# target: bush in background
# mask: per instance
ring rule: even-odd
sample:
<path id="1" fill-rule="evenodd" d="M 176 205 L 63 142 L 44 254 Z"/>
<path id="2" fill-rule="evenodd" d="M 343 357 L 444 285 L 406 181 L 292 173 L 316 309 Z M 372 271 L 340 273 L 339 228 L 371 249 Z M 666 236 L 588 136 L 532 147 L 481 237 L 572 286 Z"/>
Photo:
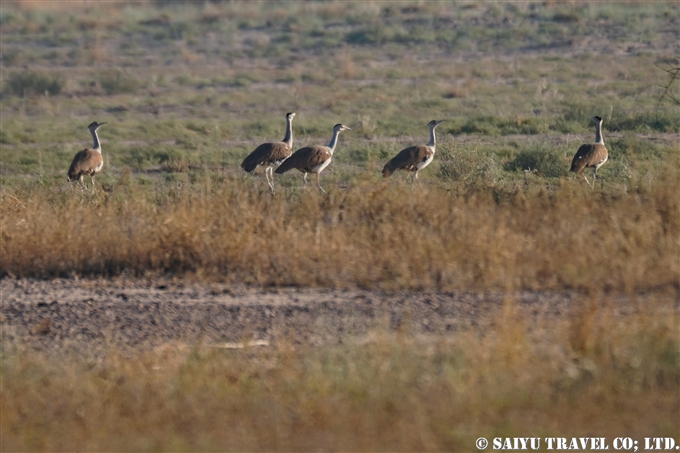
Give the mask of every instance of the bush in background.
<path id="1" fill-rule="evenodd" d="M 680 132 L 680 112 L 669 109 L 667 112 L 662 110 L 642 112 L 635 115 L 627 116 L 613 117 L 609 125 L 609 129 L 613 131 L 630 131 L 675 133 Z"/>
<path id="2" fill-rule="evenodd" d="M 108 95 L 121 94 L 133 94 L 137 92 L 140 87 L 140 82 L 136 79 L 129 77 L 118 71 L 118 72 L 102 74 L 99 79 L 99 83 L 102 88 Z"/>
<path id="3" fill-rule="evenodd" d="M 444 179 L 454 181 L 461 182 L 467 185 L 482 186 L 494 186 L 503 179 L 502 167 L 496 156 L 479 150 L 476 146 L 456 146 L 454 150 L 445 146 L 441 156 L 441 163 L 439 169 L 439 176 Z"/>
<path id="4" fill-rule="evenodd" d="M 19 96 L 54 95 L 60 94 L 64 85 L 61 77 L 43 72 L 29 71 L 13 72 L 9 77 L 7 84 L 7 89 L 9 93 Z"/>
<path id="5" fill-rule="evenodd" d="M 506 164 L 506 169 L 510 171 L 535 171 L 539 174 L 546 177 L 558 177 L 566 175 L 569 165 L 565 161 L 562 153 L 553 149 L 549 144 L 543 143 L 537 143 L 526 149 L 520 150 L 517 154 L 514 159 Z"/>

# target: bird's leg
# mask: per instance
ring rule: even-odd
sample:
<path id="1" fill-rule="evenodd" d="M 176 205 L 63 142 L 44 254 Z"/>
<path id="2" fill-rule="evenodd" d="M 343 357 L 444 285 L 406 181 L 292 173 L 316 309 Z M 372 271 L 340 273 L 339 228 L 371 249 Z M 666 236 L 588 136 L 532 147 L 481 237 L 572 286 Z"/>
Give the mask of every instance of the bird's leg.
<path id="1" fill-rule="evenodd" d="M 413 177 L 411 189 L 413 190 L 415 185 L 416 181 L 420 181 L 418 179 L 418 171 L 416 170 Z"/>
<path id="2" fill-rule="evenodd" d="M 594 188 L 594 184 L 593 186 L 587 178 L 585 174 L 583 174 L 583 176 L 586 181 L 591 188 Z"/>
<path id="3" fill-rule="evenodd" d="M 265 175 L 268 183 L 271 190 L 271 193 L 274 194 L 273 177 L 273 168 L 272 166 L 265 168 Z"/>
<path id="4" fill-rule="evenodd" d="M 83 191 L 87 189 L 85 182 L 84 184 L 84 179 L 82 174 L 79 179 L 79 182 L 81 187 L 81 191 Z"/>
<path id="5" fill-rule="evenodd" d="M 320 180 L 319 177 L 320 173 L 316 173 L 317 184 L 320 190 L 324 193 L 326 193 L 324 189 L 322 188 L 320 184 Z"/>
<path id="6" fill-rule="evenodd" d="M 92 188 L 92 193 L 95 193 L 95 179 L 94 175 L 91 176 Z"/>
<path id="7" fill-rule="evenodd" d="M 303 176 L 303 189 L 306 188 L 307 180 L 307 173 L 305 172 Z"/>
<path id="8" fill-rule="evenodd" d="M 596 180 L 596 175 L 597 169 L 595 166 L 593 174 L 593 188 L 594 188 Z"/>

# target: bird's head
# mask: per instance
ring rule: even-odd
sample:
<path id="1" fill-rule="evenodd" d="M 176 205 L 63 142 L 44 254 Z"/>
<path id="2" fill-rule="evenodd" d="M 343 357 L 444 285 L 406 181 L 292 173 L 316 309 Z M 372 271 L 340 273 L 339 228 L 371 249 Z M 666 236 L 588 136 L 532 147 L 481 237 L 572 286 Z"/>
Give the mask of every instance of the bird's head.
<path id="1" fill-rule="evenodd" d="M 95 121 L 88 126 L 88 129 L 92 130 L 96 130 L 103 125 L 108 123 L 104 122 L 100 123 Z"/>
<path id="2" fill-rule="evenodd" d="M 597 124 L 598 124 L 602 123 L 603 119 L 601 117 L 597 116 L 593 117 L 592 120 Z"/>
<path id="3" fill-rule="evenodd" d="M 334 126 L 334 131 L 341 132 L 347 130 L 351 130 L 351 128 L 342 124 L 339 123 Z"/>
<path id="4" fill-rule="evenodd" d="M 296 113 L 294 112 L 288 112 L 286 115 L 287 120 L 291 120 L 291 122 L 294 117 L 295 117 Z"/>
<path id="5" fill-rule="evenodd" d="M 428 128 L 433 129 L 439 124 L 446 120 L 432 120 L 432 121 L 428 123 Z"/>

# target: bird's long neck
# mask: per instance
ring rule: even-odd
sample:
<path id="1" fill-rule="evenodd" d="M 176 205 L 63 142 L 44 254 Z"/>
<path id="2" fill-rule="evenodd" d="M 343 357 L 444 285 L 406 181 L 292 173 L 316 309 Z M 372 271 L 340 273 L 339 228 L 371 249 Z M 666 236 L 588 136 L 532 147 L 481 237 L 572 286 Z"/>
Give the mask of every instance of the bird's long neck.
<path id="1" fill-rule="evenodd" d="M 101 153 L 101 146 L 97 133 L 96 129 L 93 129 L 92 128 L 91 133 L 93 137 L 94 144 L 93 145 L 93 149 Z"/>
<path id="2" fill-rule="evenodd" d="M 602 123 L 600 122 L 598 122 L 596 126 L 596 134 L 595 143 L 601 144 L 605 144 L 604 143 L 602 135 Z"/>
<path id="3" fill-rule="evenodd" d="M 292 122 L 292 118 L 288 118 L 287 121 L 287 125 L 285 137 L 284 136 L 283 142 L 287 144 L 291 149 L 293 145 L 293 137 Z"/>
<path id="4" fill-rule="evenodd" d="M 435 126 L 434 126 L 430 128 L 430 138 L 428 143 L 427 146 L 433 149 L 433 152 L 435 150 L 436 142 Z"/>
<path id="5" fill-rule="evenodd" d="M 340 131 L 338 130 L 334 130 L 333 135 L 329 143 L 328 147 L 330 150 L 331 154 L 333 154 L 335 148 L 337 143 L 338 138 Z"/>

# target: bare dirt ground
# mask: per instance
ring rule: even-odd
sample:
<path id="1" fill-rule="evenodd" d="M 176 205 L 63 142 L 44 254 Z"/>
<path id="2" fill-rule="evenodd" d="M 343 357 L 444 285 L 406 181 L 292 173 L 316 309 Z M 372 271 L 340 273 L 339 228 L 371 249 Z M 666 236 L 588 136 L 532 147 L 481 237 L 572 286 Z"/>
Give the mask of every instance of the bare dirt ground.
<path id="1" fill-rule="evenodd" d="M 152 349 L 168 343 L 191 345 L 199 344 L 217 347 L 240 347 L 244 341 L 274 345 L 278 342 L 313 344 L 338 343 L 349 337 L 360 338 L 378 329 L 392 331 L 406 330 L 417 335 L 440 335 L 467 328 L 484 329 L 493 323 L 507 298 L 501 293 L 449 292 L 389 292 L 377 290 L 348 290 L 281 288 L 255 288 L 222 284 L 208 284 L 132 279 L 63 279 L 47 280 L 3 278 L 0 282 L 2 335 L 4 351 L 17 346 L 49 350 L 70 349 L 100 351 L 110 349 Z M 520 292 L 513 296 L 525 316 L 536 318 L 565 316 L 583 296 L 576 293 Z M 602 299 L 612 301 L 618 313 L 634 312 L 644 300 L 616 297 Z M 678 300 L 669 304 L 677 311 Z"/>

